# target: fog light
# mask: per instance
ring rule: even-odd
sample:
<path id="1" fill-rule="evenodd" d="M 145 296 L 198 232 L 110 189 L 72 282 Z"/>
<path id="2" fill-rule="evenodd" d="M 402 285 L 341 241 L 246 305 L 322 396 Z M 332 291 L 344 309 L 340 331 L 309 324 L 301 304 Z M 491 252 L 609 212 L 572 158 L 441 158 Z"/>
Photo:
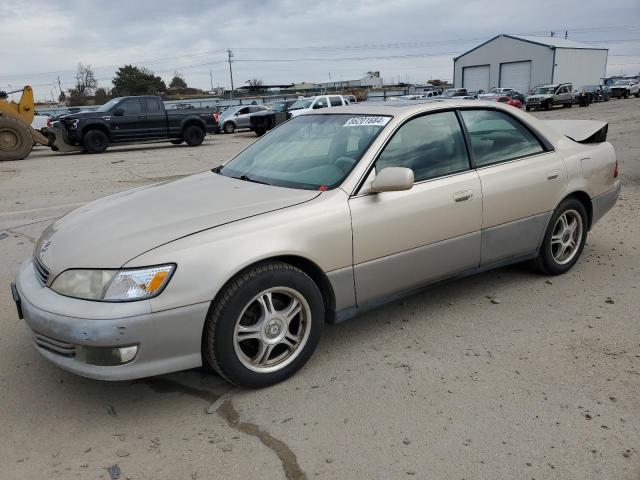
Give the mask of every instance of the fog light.
<path id="1" fill-rule="evenodd" d="M 135 358 L 138 349 L 138 345 L 130 345 L 132 346 L 116 347 L 90 347 L 82 346 L 77 356 L 83 362 L 91 365 L 102 366 L 117 366 L 130 362 Z"/>

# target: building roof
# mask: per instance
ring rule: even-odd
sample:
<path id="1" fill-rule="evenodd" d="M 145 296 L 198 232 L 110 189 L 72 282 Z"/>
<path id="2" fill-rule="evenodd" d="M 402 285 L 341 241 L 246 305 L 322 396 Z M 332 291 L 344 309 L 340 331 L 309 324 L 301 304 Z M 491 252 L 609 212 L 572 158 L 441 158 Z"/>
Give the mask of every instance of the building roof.
<path id="1" fill-rule="evenodd" d="M 499 34 L 463 53 L 457 56 L 452 59 L 455 61 L 464 56 L 487 44 L 500 37 L 504 37 L 527 42 L 549 47 L 552 48 L 587 49 L 594 50 L 609 50 L 606 48 L 595 47 L 591 45 L 559 37 L 541 36 L 530 36 L 506 34 Z"/>
<path id="2" fill-rule="evenodd" d="M 592 45 L 559 37 L 534 36 L 514 35 L 505 35 L 505 36 L 526 41 L 528 42 L 537 43 L 548 46 L 558 48 L 583 49 L 607 50 L 609 49 L 600 48 L 592 46 Z"/>

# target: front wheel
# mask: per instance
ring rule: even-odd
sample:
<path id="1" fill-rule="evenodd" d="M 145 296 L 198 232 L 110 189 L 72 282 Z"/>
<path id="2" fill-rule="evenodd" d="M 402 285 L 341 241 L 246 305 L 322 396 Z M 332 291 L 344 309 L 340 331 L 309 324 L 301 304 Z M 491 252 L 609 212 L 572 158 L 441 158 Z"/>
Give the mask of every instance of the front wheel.
<path id="1" fill-rule="evenodd" d="M 108 148 L 109 142 L 107 135 L 101 130 L 94 129 L 89 131 L 84 135 L 83 142 L 83 146 L 85 150 L 89 153 L 94 154 L 99 154 L 104 152 Z"/>
<path id="2" fill-rule="evenodd" d="M 546 102 L 544 105 L 544 109 L 548 111 L 552 109 L 553 103 L 551 102 Z"/>
<path id="3" fill-rule="evenodd" d="M 231 122 L 227 122 L 224 126 L 223 129 L 225 133 L 230 134 L 234 133 L 235 129 L 235 125 Z"/>
<path id="4" fill-rule="evenodd" d="M 571 269 L 581 255 L 586 240 L 588 227 L 588 218 L 586 210 L 582 202 L 574 198 L 570 198 L 565 200 L 556 208 L 547 228 L 538 256 L 534 259 L 533 264 L 538 271 L 548 275 L 556 275 L 564 273 Z"/>
<path id="5" fill-rule="evenodd" d="M 170 143 L 174 145 L 179 145 L 183 143 L 185 141 L 182 139 L 173 139 L 175 140 L 170 140 Z"/>
<path id="6" fill-rule="evenodd" d="M 312 279 L 296 267 L 282 262 L 266 262 L 253 267 L 240 274 L 227 284 L 212 307 L 205 326 L 203 341 L 203 361 L 229 382 L 245 387 L 260 388 L 277 383 L 291 376 L 307 362 L 318 344 L 324 323 L 324 305 L 320 291 Z"/>
<path id="7" fill-rule="evenodd" d="M 205 137 L 205 133 L 203 129 L 196 125 L 188 125 L 185 129 L 183 133 L 184 139 L 189 146 L 199 146 L 203 141 Z"/>

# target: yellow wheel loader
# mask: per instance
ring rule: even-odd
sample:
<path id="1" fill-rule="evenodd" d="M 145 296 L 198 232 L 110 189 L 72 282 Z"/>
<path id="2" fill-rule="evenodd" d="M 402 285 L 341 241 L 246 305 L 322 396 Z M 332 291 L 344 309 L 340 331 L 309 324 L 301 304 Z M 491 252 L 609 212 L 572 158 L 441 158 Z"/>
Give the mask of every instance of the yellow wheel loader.
<path id="1" fill-rule="evenodd" d="M 49 139 L 31 127 L 35 112 L 33 92 L 31 86 L 26 86 L 21 90 L 6 92 L 0 91 L 0 161 L 9 160 L 21 160 L 28 156 L 35 142 L 47 146 Z M 18 103 L 8 100 L 8 94 L 20 92 L 22 90 L 22 95 Z"/>

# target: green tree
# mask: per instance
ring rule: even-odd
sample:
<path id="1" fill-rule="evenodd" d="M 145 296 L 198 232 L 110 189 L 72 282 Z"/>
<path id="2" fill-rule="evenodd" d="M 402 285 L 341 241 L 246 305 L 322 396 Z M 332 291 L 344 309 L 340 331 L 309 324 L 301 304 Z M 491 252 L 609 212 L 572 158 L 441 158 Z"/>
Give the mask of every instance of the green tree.
<path id="1" fill-rule="evenodd" d="M 169 85 L 169 89 L 170 88 L 182 89 L 187 88 L 187 84 L 183 77 L 180 73 L 176 71 Z"/>
<path id="2" fill-rule="evenodd" d="M 126 65 L 119 68 L 115 76 L 112 80 L 114 87 L 113 91 L 118 95 L 124 96 L 131 95 L 143 95 L 147 94 L 156 95 L 166 91 L 166 86 L 163 80 L 152 72 L 145 68 L 131 65 Z"/>

